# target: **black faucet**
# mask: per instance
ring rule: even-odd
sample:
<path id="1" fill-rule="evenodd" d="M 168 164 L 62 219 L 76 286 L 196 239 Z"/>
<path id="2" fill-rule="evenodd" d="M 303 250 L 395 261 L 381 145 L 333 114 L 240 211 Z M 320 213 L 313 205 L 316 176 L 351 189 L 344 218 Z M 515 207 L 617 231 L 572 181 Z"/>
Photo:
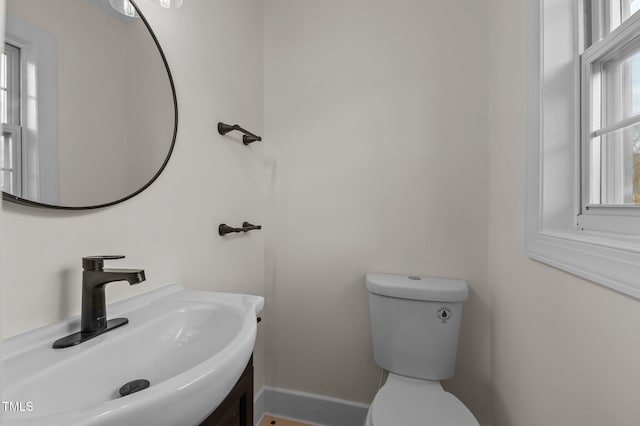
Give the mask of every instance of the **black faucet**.
<path id="1" fill-rule="evenodd" d="M 141 269 L 119 269 L 103 268 L 105 260 L 121 259 L 125 256 L 91 256 L 82 258 L 83 271 L 82 290 L 82 299 L 80 332 L 75 333 L 58 340 L 52 345 L 54 349 L 67 347 L 76 345 L 99 335 L 128 323 L 128 318 L 116 318 L 107 321 L 106 314 L 105 289 L 106 284 L 117 281 L 128 281 L 130 285 L 137 284 L 145 280 L 145 272 Z"/>
<path id="2" fill-rule="evenodd" d="M 115 256 L 91 256 L 82 258 L 83 271 L 82 290 L 81 327 L 81 332 L 86 333 L 93 333 L 107 328 L 105 293 L 105 287 L 107 283 L 118 281 L 128 281 L 130 285 L 137 284 L 145 280 L 145 272 L 141 269 L 104 269 L 104 260 L 110 260 L 121 259 L 126 256 L 117 255 Z"/>

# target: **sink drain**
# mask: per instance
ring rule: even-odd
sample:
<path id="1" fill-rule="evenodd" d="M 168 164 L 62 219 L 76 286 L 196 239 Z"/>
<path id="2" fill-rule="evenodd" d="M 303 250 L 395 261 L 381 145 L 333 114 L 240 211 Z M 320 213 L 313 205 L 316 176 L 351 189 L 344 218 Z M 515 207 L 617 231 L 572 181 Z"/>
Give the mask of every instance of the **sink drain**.
<path id="1" fill-rule="evenodd" d="M 123 397 L 147 388 L 150 386 L 150 382 L 145 379 L 137 379 L 124 384 L 119 390 L 119 394 Z"/>

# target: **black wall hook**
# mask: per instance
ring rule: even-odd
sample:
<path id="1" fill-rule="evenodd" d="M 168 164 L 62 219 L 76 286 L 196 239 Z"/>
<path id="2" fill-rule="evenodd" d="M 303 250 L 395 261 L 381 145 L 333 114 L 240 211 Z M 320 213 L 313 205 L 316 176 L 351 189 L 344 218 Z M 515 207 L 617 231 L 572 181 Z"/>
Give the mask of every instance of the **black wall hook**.
<path id="1" fill-rule="evenodd" d="M 262 138 L 248 131 L 236 124 L 232 125 L 227 124 L 220 122 L 218 124 L 218 131 L 220 135 L 225 135 L 232 131 L 240 131 L 243 135 L 243 144 L 248 145 L 251 143 L 262 140 Z"/>
<path id="2" fill-rule="evenodd" d="M 261 230 L 263 226 L 250 224 L 249 222 L 243 222 L 242 227 L 240 228 L 236 228 L 229 226 L 225 224 L 220 224 L 218 229 L 220 237 L 227 234 L 232 233 L 247 232 L 253 230 Z"/>

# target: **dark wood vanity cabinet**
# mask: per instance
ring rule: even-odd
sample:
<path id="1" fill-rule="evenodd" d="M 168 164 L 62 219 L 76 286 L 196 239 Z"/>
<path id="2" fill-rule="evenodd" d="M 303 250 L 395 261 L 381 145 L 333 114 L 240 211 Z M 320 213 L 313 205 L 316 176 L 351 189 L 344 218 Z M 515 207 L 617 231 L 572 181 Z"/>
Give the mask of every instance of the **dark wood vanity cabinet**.
<path id="1" fill-rule="evenodd" d="M 211 415 L 200 424 L 200 426 L 253 426 L 253 420 L 253 357 L 251 357 L 239 380 L 226 398 Z"/>

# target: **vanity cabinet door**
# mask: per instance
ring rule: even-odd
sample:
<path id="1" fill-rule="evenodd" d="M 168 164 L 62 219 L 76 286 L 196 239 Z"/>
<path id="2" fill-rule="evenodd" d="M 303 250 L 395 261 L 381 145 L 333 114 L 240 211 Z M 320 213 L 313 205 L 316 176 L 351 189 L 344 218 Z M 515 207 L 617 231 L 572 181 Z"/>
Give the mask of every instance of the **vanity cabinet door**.
<path id="1" fill-rule="evenodd" d="M 253 426 L 253 358 L 251 357 L 242 375 L 232 390 L 222 403 L 218 407 L 200 426 Z"/>

